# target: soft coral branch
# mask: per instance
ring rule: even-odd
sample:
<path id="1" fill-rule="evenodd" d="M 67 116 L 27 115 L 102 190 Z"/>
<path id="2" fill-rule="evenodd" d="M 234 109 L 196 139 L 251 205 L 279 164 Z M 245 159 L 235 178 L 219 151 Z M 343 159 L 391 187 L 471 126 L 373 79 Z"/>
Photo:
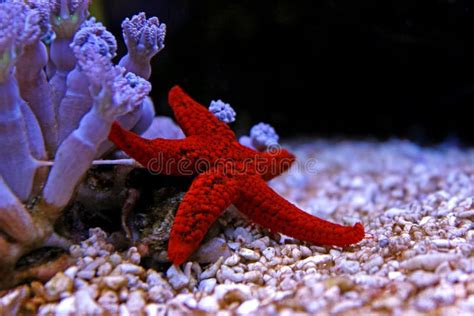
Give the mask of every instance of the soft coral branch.
<path id="1" fill-rule="evenodd" d="M 35 231 L 33 221 L 30 215 L 23 205 L 13 193 L 5 182 L 2 176 L 0 176 L 0 219 L 0 223 L 1 231 L 6 234 L 13 240 L 20 242 L 26 242 L 32 240 L 35 235 Z"/>
<path id="2" fill-rule="evenodd" d="M 24 11 L 23 5 L 19 3 L 0 3 L 0 10 L 0 135 L 0 142 L 2 146 L 0 153 L 0 173 L 18 198 L 23 201 L 29 197 L 33 187 L 33 182 L 39 166 L 34 158 L 44 158 L 45 154 L 41 131 L 34 115 L 20 96 L 18 85 L 13 73 L 14 65 L 19 49 L 18 40 L 23 28 L 22 21 Z"/>
<path id="3" fill-rule="evenodd" d="M 94 55 L 101 55 L 111 60 L 115 56 L 117 44 L 112 34 L 105 29 L 102 24 L 94 22 L 94 20 L 87 23 L 88 25 L 77 32 L 71 45 L 78 62 L 72 72 L 68 75 L 67 82 L 67 90 L 58 110 L 59 134 L 59 144 L 74 130 L 78 127 L 81 119 L 90 109 L 92 98 L 89 91 L 89 80 L 87 76 L 83 71 L 81 66 L 89 60 L 95 58 Z"/>
<path id="4" fill-rule="evenodd" d="M 51 215 L 54 220 L 59 214 L 59 210 L 66 205 L 73 194 L 75 186 L 90 166 L 101 143 L 106 140 L 113 121 L 118 117 L 136 109 L 141 104 L 151 88 L 148 82 L 135 76 L 124 75 L 125 70 L 119 66 L 114 67 L 106 56 L 96 55 L 94 59 L 87 60 L 82 66 L 85 73 L 88 77 L 91 84 L 91 93 L 93 97 L 93 104 L 91 109 L 82 119 L 78 128 L 70 135 L 64 141 L 60 146 L 44 191 L 44 198 L 47 204 L 54 206 L 55 211 Z"/>
<path id="5" fill-rule="evenodd" d="M 89 0 L 50 0 L 51 12 L 50 18 L 52 27 L 56 36 L 51 45 L 50 50 L 50 57 L 56 71 L 50 81 L 53 91 L 53 105 L 56 111 L 65 94 L 67 88 L 66 83 L 67 76 L 72 69 L 73 71 L 76 61 L 76 59 L 70 46 L 74 35 L 89 14 L 88 11 Z"/>
<path id="6" fill-rule="evenodd" d="M 149 79 L 151 71 L 150 61 L 158 52 L 164 48 L 164 41 L 166 33 L 166 26 L 164 23 L 160 23 L 157 17 L 152 17 L 147 19 L 144 12 L 134 16 L 130 19 L 125 19 L 122 25 L 124 39 L 128 49 L 128 54 L 122 58 L 119 64 L 128 70 L 146 79 Z"/>
<path id="7" fill-rule="evenodd" d="M 13 78 L 4 82 L 0 82 L 0 142 L 2 146 L 0 153 L 0 173 L 16 195 L 24 202 L 29 196 L 33 188 L 33 182 L 39 165 L 31 153 L 29 146 L 28 134 L 24 117 L 23 118 L 22 108 L 26 110 L 26 106 L 19 96 L 18 86 Z"/>
<path id="8" fill-rule="evenodd" d="M 52 95 L 51 88 L 47 80 L 44 69 L 48 61 L 48 56 L 46 47 L 41 40 L 49 30 L 49 6 L 46 0 L 38 0 L 34 1 L 29 1 L 30 9 L 27 10 L 23 37 L 22 35 L 23 48 L 16 64 L 15 78 L 17 78 L 22 98 L 26 101 L 37 119 L 44 139 L 45 145 L 50 157 L 54 154 L 57 144 L 57 127 L 56 116 L 52 102 Z"/>
<path id="9" fill-rule="evenodd" d="M 129 123 L 129 127 L 142 132 L 151 124 L 155 113 L 152 102 L 144 99 L 151 89 L 151 85 L 133 72 L 149 77 L 149 60 L 163 47 L 164 27 L 156 18 L 146 19 L 143 14 L 128 23 L 129 56 L 123 60 L 128 69 L 113 65 L 111 59 L 115 55 L 116 45 L 115 38 L 93 19 L 86 21 L 89 0 L 0 0 L 0 143 L 2 147 L 0 151 L 0 276 L 0 288 L 7 288 L 27 279 L 47 277 L 63 266 L 54 264 L 38 267 L 18 267 L 19 260 L 33 251 L 45 247 L 68 248 L 69 242 L 55 232 L 56 219 L 60 216 L 74 194 L 75 189 L 102 148 L 111 148 L 106 140 L 113 121 L 120 119 Z M 131 163 L 123 160 L 108 161 L 101 160 L 100 163 Z M 51 42 L 48 61 L 48 51 L 42 41 Z M 55 71 L 45 75 L 45 68 Z M 44 139 L 49 152 L 47 156 Z"/>

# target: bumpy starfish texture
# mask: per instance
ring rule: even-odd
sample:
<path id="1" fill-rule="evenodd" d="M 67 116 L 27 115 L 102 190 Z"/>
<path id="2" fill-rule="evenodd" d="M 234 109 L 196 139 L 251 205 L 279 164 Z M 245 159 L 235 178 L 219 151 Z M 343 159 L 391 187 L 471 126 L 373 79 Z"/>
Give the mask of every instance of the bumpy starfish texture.
<path id="1" fill-rule="evenodd" d="M 198 247 L 208 229 L 226 208 L 233 204 L 254 222 L 277 232 L 318 245 L 345 246 L 359 242 L 365 235 L 363 226 L 359 223 L 352 226 L 341 226 L 310 215 L 281 197 L 266 184 L 267 181 L 287 170 L 296 158 L 288 151 L 281 149 L 264 152 L 257 152 L 238 143 L 232 130 L 204 107 L 192 99 L 179 87 L 174 87 L 169 94 L 169 103 L 179 124 L 187 137 L 179 140 L 160 139 L 148 140 L 121 128 L 117 122 L 113 123 L 109 138 L 118 147 L 151 171 L 173 176 L 192 175 L 196 176 L 179 207 L 171 230 L 168 247 L 168 256 L 175 265 L 183 264 Z"/>

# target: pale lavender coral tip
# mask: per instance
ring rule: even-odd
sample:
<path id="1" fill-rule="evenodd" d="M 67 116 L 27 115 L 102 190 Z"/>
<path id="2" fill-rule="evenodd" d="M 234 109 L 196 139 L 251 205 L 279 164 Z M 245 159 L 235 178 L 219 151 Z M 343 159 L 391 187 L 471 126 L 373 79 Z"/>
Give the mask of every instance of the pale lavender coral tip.
<path id="1" fill-rule="evenodd" d="M 143 102 L 146 96 L 150 93 L 151 89 L 151 84 L 146 80 L 130 72 L 125 75 L 125 79 L 127 80 L 129 88 L 123 91 L 127 94 L 129 94 L 128 98 L 129 100 L 129 106 L 132 108 L 129 110 L 133 110 L 139 107 Z"/>
<path id="2" fill-rule="evenodd" d="M 218 119 L 226 123 L 230 123 L 235 121 L 236 113 L 232 107 L 228 103 L 224 103 L 221 99 L 216 101 L 211 101 L 209 108 L 209 111 L 213 113 Z"/>
<path id="3" fill-rule="evenodd" d="M 274 129 L 271 125 L 263 123 L 259 123 L 251 128 L 250 135 L 251 140 L 252 144 L 255 148 L 259 148 L 266 147 L 278 144 L 279 137 Z"/>
<path id="4" fill-rule="evenodd" d="M 50 18 L 51 24 L 56 34 L 60 38 L 71 38 L 85 20 L 89 14 L 88 7 L 91 1 L 89 0 L 51 0 L 50 3 L 51 11 Z"/>
<path id="5" fill-rule="evenodd" d="M 87 10 L 88 7 L 91 1 L 92 0 L 65 0 L 67 1 L 61 0 L 50 0 L 51 12 L 57 15 L 73 14 L 79 11 Z"/>
<path id="6" fill-rule="evenodd" d="M 7 46 L 13 46 L 18 55 L 22 50 L 24 46 L 30 45 L 41 39 L 45 35 L 48 30 L 48 25 L 46 13 L 42 10 L 27 6 L 21 1 L 10 1 L 8 2 L 0 3 L 0 50 L 5 50 Z"/>
<path id="7" fill-rule="evenodd" d="M 151 84 L 142 78 L 132 73 L 128 73 L 124 76 L 126 71 L 123 67 L 117 66 L 113 66 L 110 60 L 103 56 L 99 55 L 94 59 L 87 60 L 83 66 L 83 70 L 92 84 L 91 91 L 93 95 L 100 112 L 102 112 L 106 117 L 114 119 L 119 116 L 130 112 L 137 109 L 151 90 Z"/>
<path id="8" fill-rule="evenodd" d="M 26 2 L 30 9 L 37 13 L 38 19 L 38 25 L 40 29 L 40 35 L 41 39 L 46 38 L 51 31 L 51 26 L 49 22 L 50 16 L 50 8 L 48 0 L 29 0 Z"/>
<path id="9" fill-rule="evenodd" d="M 10 3 L 0 3 L 0 50 L 7 50 L 13 43 L 15 39 L 16 35 L 14 19 L 15 13 Z"/>
<path id="10" fill-rule="evenodd" d="M 24 29 L 19 39 L 23 42 L 24 45 L 30 45 L 37 41 L 39 41 L 45 33 L 43 33 L 40 24 L 41 18 L 38 11 L 32 10 L 26 11 L 25 18 Z"/>
<path id="11" fill-rule="evenodd" d="M 106 29 L 101 23 L 95 22 L 95 18 L 93 21 L 84 23 L 82 28 L 77 32 L 70 47 L 74 50 L 75 54 L 80 52 L 79 48 L 87 44 L 95 46 L 97 53 L 98 53 L 111 59 L 116 55 L 117 43 L 115 37 L 109 32 Z M 80 58 L 77 55 L 76 58 Z"/>
<path id="12" fill-rule="evenodd" d="M 130 19 L 125 19 L 122 24 L 123 34 L 130 53 L 135 49 L 144 52 L 151 57 L 164 48 L 164 42 L 166 34 L 166 25 L 159 22 L 158 18 L 154 17 L 147 20 L 145 13 L 142 12 L 137 15 L 135 15 Z"/>
<path id="13" fill-rule="evenodd" d="M 91 36 L 87 43 L 92 45 L 74 46 L 74 52 L 76 56 L 78 64 L 92 83 L 99 86 L 105 81 L 110 78 L 113 65 L 110 59 L 107 55 L 100 54 L 100 52 L 96 49 L 101 47 L 93 41 L 101 41 L 95 36 Z M 107 79 L 103 77 L 108 76 Z"/>

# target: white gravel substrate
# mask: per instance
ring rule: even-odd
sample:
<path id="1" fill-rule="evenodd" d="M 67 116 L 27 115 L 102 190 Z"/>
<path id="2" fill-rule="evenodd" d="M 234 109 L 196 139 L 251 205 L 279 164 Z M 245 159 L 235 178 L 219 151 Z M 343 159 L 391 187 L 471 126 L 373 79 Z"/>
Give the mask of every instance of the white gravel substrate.
<path id="1" fill-rule="evenodd" d="M 393 141 L 384 143 L 320 141 L 289 146 L 300 161 L 299 170 L 294 170 L 272 181 L 271 185 L 280 193 L 303 209 L 313 214 L 339 223 L 352 224 L 361 220 L 368 235 L 360 244 L 345 249 L 316 247 L 256 227 L 231 209 L 220 219 L 227 229 L 205 245 L 207 251 L 201 251 L 197 256 L 224 256 L 208 266 L 189 261 L 180 269 L 171 267 L 165 274 L 139 267 L 140 256 L 134 247 L 126 253 L 115 253 L 100 230 L 92 230 L 90 239 L 70 250 L 77 259 L 76 265 L 61 273 L 44 285 L 37 282 L 14 289 L 0 299 L 0 313 L 13 313 L 19 306 L 42 315 L 176 315 L 197 313 L 226 315 L 255 314 L 261 315 L 330 314 L 373 314 L 416 315 L 425 313 L 444 315 L 471 315 L 474 311 L 474 150 L 462 150 L 448 146 L 433 148 L 422 148 L 407 142 Z"/>

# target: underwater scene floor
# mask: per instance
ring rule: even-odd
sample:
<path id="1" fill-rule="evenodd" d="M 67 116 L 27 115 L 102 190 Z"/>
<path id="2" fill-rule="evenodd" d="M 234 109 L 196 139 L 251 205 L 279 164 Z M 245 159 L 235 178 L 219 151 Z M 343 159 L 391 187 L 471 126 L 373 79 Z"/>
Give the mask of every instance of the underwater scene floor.
<path id="1" fill-rule="evenodd" d="M 351 225 L 361 221 L 366 231 L 366 237 L 358 244 L 344 248 L 314 246 L 261 228 L 251 223 L 233 207 L 219 218 L 219 227 L 194 256 L 194 260 L 179 267 L 168 266 L 160 271 L 144 267 L 138 250 L 133 247 L 124 252 L 116 252 L 107 241 L 106 234 L 99 229 L 91 229 L 89 238 L 70 250 L 76 263 L 46 283 L 33 282 L 2 293 L 0 311 L 6 314 L 70 315 L 183 315 L 195 314 L 244 315 L 302 315 L 306 314 L 337 315 L 416 315 L 420 314 L 465 315 L 474 313 L 474 150 L 447 145 L 432 147 L 422 147 L 406 141 L 393 140 L 385 142 L 351 141 L 300 140 L 285 144 L 298 157 L 298 163 L 285 174 L 270 182 L 273 189 L 302 209 L 314 215 L 340 224 Z"/>

